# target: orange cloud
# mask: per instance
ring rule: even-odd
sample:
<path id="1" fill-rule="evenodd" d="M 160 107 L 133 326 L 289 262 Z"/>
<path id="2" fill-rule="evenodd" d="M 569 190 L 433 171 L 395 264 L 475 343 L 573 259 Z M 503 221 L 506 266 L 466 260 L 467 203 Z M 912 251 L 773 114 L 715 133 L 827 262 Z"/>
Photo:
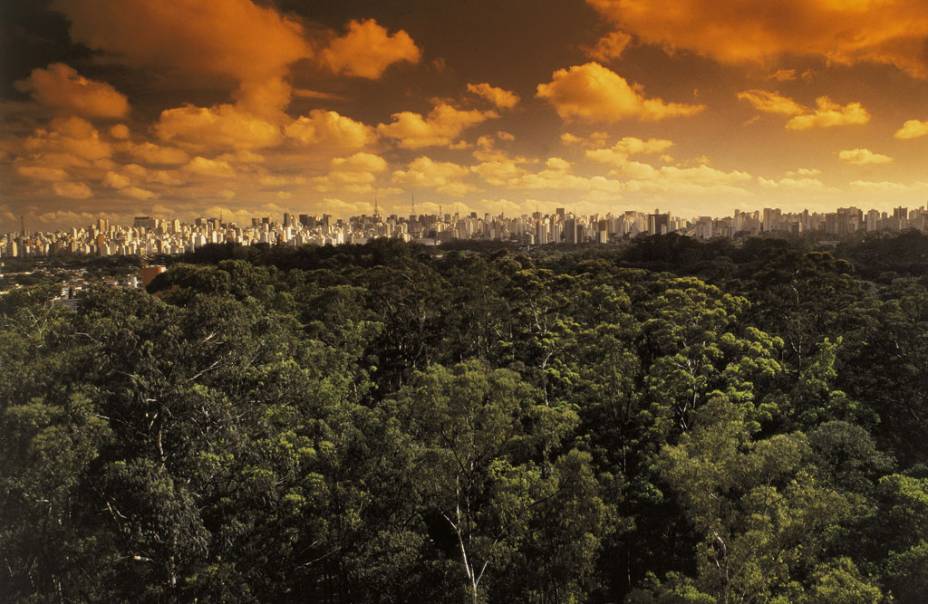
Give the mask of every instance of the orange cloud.
<path id="1" fill-rule="evenodd" d="M 53 186 L 53 190 L 57 196 L 73 199 L 83 200 L 91 197 L 93 193 L 89 186 L 82 182 L 56 182 Z"/>
<path id="2" fill-rule="evenodd" d="M 155 132 L 163 141 L 172 141 L 199 150 L 217 148 L 256 149 L 274 146 L 280 142 L 281 134 L 279 126 L 247 112 L 232 104 L 222 104 L 209 108 L 187 105 L 162 111 L 159 120 L 155 126 Z"/>
<path id="3" fill-rule="evenodd" d="M 838 192 L 838 189 L 826 186 L 820 179 L 810 176 L 798 177 L 787 174 L 784 178 L 776 179 L 758 178 L 758 183 L 762 189 L 807 193 Z"/>
<path id="4" fill-rule="evenodd" d="M 257 4 L 250 0 L 176 0 L 169 2 L 146 0 L 54 0 L 53 7 L 71 20 L 71 39 L 92 48 L 106 52 L 110 57 L 134 66 L 154 67 L 194 76 L 210 75 L 231 78 L 242 84 L 265 81 L 275 77 L 284 77 L 288 64 L 311 55 L 311 50 L 300 24 L 271 8 Z"/>
<path id="5" fill-rule="evenodd" d="M 614 31 L 605 35 L 598 40 L 595 46 L 584 49 L 588 56 L 594 60 L 605 63 L 620 57 L 632 41 L 632 37 L 627 33 L 620 31 Z"/>
<path id="6" fill-rule="evenodd" d="M 151 191 L 135 186 L 130 186 L 119 190 L 121 194 L 131 198 L 144 201 L 156 197 L 156 194 Z"/>
<path id="7" fill-rule="evenodd" d="M 795 81 L 798 77 L 797 70 L 793 69 L 776 69 L 769 77 L 768 79 L 780 82 Z"/>
<path id="8" fill-rule="evenodd" d="M 326 100 L 344 100 L 344 97 L 338 94 L 310 89 L 302 88 L 292 90 L 293 96 L 300 98 Z"/>
<path id="9" fill-rule="evenodd" d="M 376 138 L 373 128 L 363 123 L 341 115 L 334 111 L 315 109 L 305 116 L 301 116 L 287 125 L 284 129 L 286 136 L 305 145 L 323 146 L 338 151 L 346 151 L 360 149 L 373 142 Z"/>
<path id="10" fill-rule="evenodd" d="M 580 119 L 593 121 L 612 122 L 633 118 L 645 121 L 656 121 L 668 118 L 692 116 L 703 111 L 705 106 L 679 103 L 670 103 L 658 98 L 645 98 L 642 86 L 629 84 L 624 78 L 598 63 L 591 62 L 586 64 L 555 71 L 551 82 L 537 85 L 537 96 L 548 100 L 554 107 L 560 117 L 565 120 Z"/>
<path id="11" fill-rule="evenodd" d="M 189 155 L 181 149 L 175 147 L 163 146 L 148 142 L 137 144 L 129 143 L 125 148 L 126 152 L 134 158 L 149 164 L 180 165 L 186 163 L 189 159 Z"/>
<path id="12" fill-rule="evenodd" d="M 747 190 L 743 189 L 744 185 L 748 184 L 754 179 L 751 174 L 737 170 L 725 172 L 704 164 L 692 167 L 664 166 L 657 168 L 653 168 L 653 173 L 627 183 L 627 190 L 637 192 L 670 192 L 680 194 L 702 194 L 706 193 L 731 194 L 746 194 Z"/>
<path id="13" fill-rule="evenodd" d="M 147 200 L 156 196 L 154 192 L 132 185 L 131 179 L 126 175 L 110 171 L 105 174 L 102 180 L 102 184 L 112 189 L 118 190 L 120 194 L 138 200 Z"/>
<path id="14" fill-rule="evenodd" d="M 673 142 L 669 140 L 652 138 L 646 140 L 635 137 L 624 137 L 611 147 L 587 150 L 585 154 L 588 158 L 598 162 L 622 166 L 626 164 L 629 157 L 633 155 L 654 154 L 663 153 L 673 146 Z"/>
<path id="15" fill-rule="evenodd" d="M 793 116 L 806 113 L 808 109 L 791 98 L 782 95 L 775 91 L 756 89 L 743 91 L 737 94 L 737 98 L 748 102 L 756 109 L 762 112 Z"/>
<path id="16" fill-rule="evenodd" d="M 748 102 L 756 109 L 763 112 L 783 115 L 794 116 L 788 122 L 786 128 L 793 130 L 804 130 L 820 127 L 831 127 L 849 125 L 862 125 L 870 122 L 870 114 L 860 103 L 854 102 L 843 105 L 833 102 L 829 97 L 821 97 L 816 100 L 816 109 L 810 109 L 790 98 L 773 91 L 757 89 L 738 92 L 737 98 Z"/>
<path id="17" fill-rule="evenodd" d="M 841 150 L 838 154 L 840 160 L 850 164 L 858 166 L 887 164 L 893 162 L 893 158 L 883 154 L 875 153 L 865 148 L 855 148 L 857 149 Z"/>
<path id="18" fill-rule="evenodd" d="M 572 173 L 572 164 L 560 157 L 548 157 L 544 163 L 544 168 L 536 172 L 529 172 L 505 162 L 484 163 L 474 168 L 474 171 L 482 176 L 489 182 L 509 189 L 544 190 L 562 190 L 581 191 L 590 194 L 608 194 L 610 199 L 614 200 L 616 195 L 622 191 L 623 185 L 617 180 L 599 176 L 586 177 Z"/>
<path id="19" fill-rule="evenodd" d="M 928 121 L 923 121 L 915 119 L 906 121 L 902 127 L 894 134 L 894 138 L 901 140 L 909 140 L 926 136 L 928 136 Z"/>
<path id="20" fill-rule="evenodd" d="M 67 180 L 69 176 L 67 172 L 60 168 L 37 165 L 17 165 L 16 172 L 22 176 L 35 180 L 57 182 Z"/>
<path id="21" fill-rule="evenodd" d="M 871 117 L 868 111 L 858 102 L 853 102 L 843 106 L 826 97 L 821 97 L 816 100 L 816 109 L 811 113 L 795 116 L 787 123 L 786 127 L 791 130 L 807 130 L 813 128 L 823 128 L 850 125 L 864 125 L 869 123 Z"/>
<path id="22" fill-rule="evenodd" d="M 486 83 L 478 84 L 467 84 L 467 91 L 488 101 L 500 109 L 510 109 L 516 106 L 520 100 L 519 96 L 512 92 Z"/>
<path id="23" fill-rule="evenodd" d="M 413 112 L 400 112 L 392 115 L 393 122 L 389 124 L 379 124 L 376 129 L 380 135 L 397 140 L 400 147 L 408 149 L 415 149 L 432 146 L 449 146 L 465 129 L 500 116 L 495 111 L 460 110 L 444 102 L 439 102 L 427 116 Z"/>
<path id="24" fill-rule="evenodd" d="M 129 110 L 128 99 L 107 83 L 91 80 L 80 76 L 76 70 L 62 63 L 54 63 L 44 69 L 38 68 L 33 70 L 27 79 L 19 81 L 15 85 L 18 90 L 29 93 L 40 104 L 53 109 L 88 117 L 117 118 L 125 116 Z"/>
<path id="25" fill-rule="evenodd" d="M 376 181 L 377 175 L 387 169 L 387 162 L 377 155 L 364 152 L 359 152 L 349 157 L 333 159 L 330 164 L 331 168 L 328 174 L 314 179 L 316 191 L 328 192 L 336 190 L 354 193 L 368 193 L 373 191 L 373 185 Z"/>
<path id="26" fill-rule="evenodd" d="M 378 173 L 383 171 L 387 168 L 387 164 L 385 160 L 379 156 L 371 153 L 360 152 L 346 158 L 336 158 L 332 160 L 331 164 L 334 169 L 343 171 L 358 172 L 369 172 Z"/>
<path id="27" fill-rule="evenodd" d="M 336 74 L 372 79 L 379 79 L 385 70 L 393 64 L 401 62 L 418 63 L 421 57 L 421 52 L 407 32 L 400 30 L 392 35 L 372 18 L 364 21 L 353 20 L 349 22 L 347 34 L 336 38 L 321 53 L 321 60 Z"/>
<path id="28" fill-rule="evenodd" d="M 214 160 L 198 156 L 192 159 L 183 169 L 192 174 L 200 176 L 225 178 L 235 176 L 235 171 L 229 163 L 223 160 Z"/>
<path id="29" fill-rule="evenodd" d="M 469 174 L 469 168 L 450 162 L 435 161 L 426 156 L 421 156 L 409 163 L 406 170 L 400 170 L 394 171 L 392 179 L 395 184 L 406 187 L 425 188 L 430 188 L 442 193 L 455 196 L 466 194 L 475 188 L 461 180 Z"/>
<path id="30" fill-rule="evenodd" d="M 181 173 L 176 170 L 151 170 L 137 164 L 129 164 L 122 167 L 124 172 L 134 179 L 140 180 L 145 182 L 171 186 L 180 185 L 184 183 L 184 179 Z"/>
<path id="31" fill-rule="evenodd" d="M 122 174 L 116 172 L 110 171 L 105 174 L 102 183 L 106 186 L 116 189 L 120 189 L 125 188 L 131 185 L 131 181 L 130 178 Z"/>
<path id="32" fill-rule="evenodd" d="M 127 140 L 130 136 L 130 131 L 128 127 L 124 124 L 116 124 L 109 129 L 109 133 L 111 137 L 120 140 Z"/>
<path id="33" fill-rule="evenodd" d="M 750 63 L 766 64 L 786 55 L 815 56 L 833 64 L 851 65 L 862 61 L 892 65 L 916 77 L 928 77 L 928 56 L 925 52 L 925 40 L 928 35 L 928 5 L 922 0 L 780 0 L 774 8 L 764 9 L 759 3 L 740 0 L 676 0 L 670 10 L 665 3 L 637 0 L 586 0 L 590 5 L 620 29 L 633 34 L 646 43 L 659 45 L 669 50 L 688 50 L 725 63 L 741 64 Z"/>
<path id="34" fill-rule="evenodd" d="M 610 137 L 606 132 L 600 131 L 596 131 L 584 136 L 576 135 L 570 132 L 562 133 L 560 137 L 561 143 L 568 146 L 577 145 L 587 147 L 603 147 L 607 142 Z"/>
<path id="35" fill-rule="evenodd" d="M 54 165 L 60 167 L 89 165 L 89 163 L 108 159 L 112 154 L 112 147 L 100 137 L 99 133 L 90 122 L 82 118 L 72 116 L 65 118 L 54 118 L 47 128 L 40 128 L 24 141 L 23 148 L 27 152 L 35 155 L 43 160 L 43 165 Z"/>

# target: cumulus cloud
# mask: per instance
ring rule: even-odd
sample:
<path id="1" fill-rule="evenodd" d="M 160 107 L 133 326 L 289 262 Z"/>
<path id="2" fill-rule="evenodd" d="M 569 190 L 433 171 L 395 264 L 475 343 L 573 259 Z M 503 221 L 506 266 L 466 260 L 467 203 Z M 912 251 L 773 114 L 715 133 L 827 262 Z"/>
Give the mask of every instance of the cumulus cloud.
<path id="1" fill-rule="evenodd" d="M 473 186 L 463 181 L 470 171 L 467 167 L 451 162 L 436 161 L 426 156 L 420 156 L 409 163 L 405 170 L 397 170 L 393 172 L 392 180 L 395 184 L 409 188 L 426 188 L 433 189 L 438 192 L 454 196 L 462 195 L 474 190 Z"/>
<path id="2" fill-rule="evenodd" d="M 754 89 L 738 92 L 737 98 L 746 101 L 759 111 L 767 113 L 792 116 L 785 127 L 792 130 L 802 130 L 849 125 L 861 125 L 869 123 L 871 116 L 865 107 L 857 101 L 842 105 L 825 96 L 817 98 L 815 109 L 809 108 L 786 96 L 774 91 L 759 89 Z"/>
<path id="3" fill-rule="evenodd" d="M 466 89 L 471 93 L 485 99 L 500 109 L 510 109 L 516 106 L 520 100 L 519 96 L 512 92 L 499 87 L 493 86 L 487 83 L 481 83 L 477 84 L 469 83 Z"/>
<path id="4" fill-rule="evenodd" d="M 125 174 L 118 173 L 113 171 L 108 171 L 104 176 L 102 180 L 102 184 L 117 191 L 122 195 L 138 200 L 148 200 L 156 197 L 155 193 L 149 190 L 133 185 L 130 177 Z"/>
<path id="5" fill-rule="evenodd" d="M 928 121 L 914 119 L 906 121 L 902 127 L 895 133 L 894 138 L 902 140 L 908 140 L 922 137 L 928 135 Z"/>
<path id="6" fill-rule="evenodd" d="M 560 137 L 562 144 L 569 146 L 602 147 L 606 144 L 609 138 L 608 133 L 601 131 L 595 131 L 585 136 L 581 136 L 568 132 L 562 133 Z"/>
<path id="7" fill-rule="evenodd" d="M 156 197 L 155 192 L 135 186 L 129 186 L 120 190 L 120 194 L 124 195 L 133 199 L 145 201 Z"/>
<path id="8" fill-rule="evenodd" d="M 820 180 L 816 178 L 781 178 L 777 179 L 760 177 L 756 180 L 764 189 L 774 189 L 792 191 L 820 191 L 825 189 L 825 184 Z"/>
<path id="9" fill-rule="evenodd" d="M 110 171 L 105 174 L 102 182 L 106 186 L 115 189 L 122 189 L 130 186 L 131 182 L 130 178 L 116 172 Z"/>
<path id="10" fill-rule="evenodd" d="M 764 90 L 760 89 L 753 89 L 740 92 L 737 94 L 737 98 L 748 102 L 758 111 L 783 115 L 793 116 L 805 113 L 809 110 L 791 98 L 785 96 L 775 91 Z"/>
<path id="11" fill-rule="evenodd" d="M 229 163 L 223 160 L 215 160 L 206 158 L 201 156 L 197 156 L 192 159 L 184 166 L 184 170 L 192 174 L 200 176 L 209 177 L 227 178 L 235 176 L 235 171 Z"/>
<path id="12" fill-rule="evenodd" d="M 110 136 L 115 139 L 120 140 L 127 140 L 130 136 L 130 131 L 128 127 L 124 124 L 115 124 L 108 131 Z"/>
<path id="13" fill-rule="evenodd" d="M 374 19 L 369 19 L 362 21 L 353 20 L 349 22 L 347 33 L 332 40 L 327 48 L 322 51 L 321 58 L 325 65 L 335 74 L 372 79 L 379 79 L 387 68 L 396 63 L 402 62 L 417 63 L 421 57 L 421 51 L 406 31 L 400 30 L 392 35 Z"/>
<path id="14" fill-rule="evenodd" d="M 751 174 L 740 170 L 726 171 L 710 167 L 707 158 L 700 158 L 695 165 L 688 164 L 655 166 L 632 158 L 637 155 L 654 155 L 663 154 L 673 145 L 672 141 L 664 139 L 642 139 L 635 137 L 624 137 L 611 147 L 589 149 L 584 153 L 588 159 L 608 165 L 612 168 L 610 174 L 625 178 L 623 190 L 636 193 L 661 193 L 700 194 L 712 192 L 739 194 L 748 193 L 743 187 L 754 179 Z M 671 161 L 669 157 L 662 155 L 662 160 Z"/>
<path id="15" fill-rule="evenodd" d="M 543 169 L 533 172 L 525 171 L 519 176 L 506 183 L 507 188 L 538 190 L 568 190 L 592 193 L 602 193 L 619 194 L 624 188 L 623 184 L 617 180 L 598 175 L 591 177 L 574 174 L 571 163 L 559 157 L 551 157 L 545 160 Z"/>
<path id="16" fill-rule="evenodd" d="M 207 76 L 231 79 L 244 91 L 268 86 L 269 81 L 278 82 L 284 78 L 291 63 L 311 55 L 311 48 L 300 23 L 267 6 L 248 0 L 178 0 L 170 2 L 147 0 L 54 0 L 52 6 L 71 20 L 70 32 L 72 40 L 105 53 L 108 58 L 133 66 L 159 69 L 177 75 L 200 77 Z"/>
<path id="17" fill-rule="evenodd" d="M 632 37 L 627 33 L 620 31 L 615 31 L 606 34 L 600 38 L 594 46 L 585 48 L 584 49 L 587 55 L 592 59 L 599 62 L 606 63 L 612 60 L 619 58 L 632 41 Z"/>
<path id="18" fill-rule="evenodd" d="M 506 186 L 517 182 L 526 172 L 523 168 L 510 158 L 502 157 L 496 157 L 482 162 L 471 168 L 474 173 L 478 175 L 487 183 L 494 186 Z"/>
<path id="19" fill-rule="evenodd" d="M 787 172 L 785 177 L 778 179 L 769 179 L 761 177 L 758 180 L 759 185 L 764 189 L 770 190 L 791 191 L 810 193 L 833 192 L 838 192 L 838 189 L 826 186 L 820 179 L 811 174 L 804 175 Z"/>
<path id="20" fill-rule="evenodd" d="M 797 168 L 799 169 L 791 170 L 786 172 L 786 177 L 791 178 L 796 178 L 815 177 L 821 175 L 821 170 L 812 168 Z"/>
<path id="21" fill-rule="evenodd" d="M 16 165 L 16 172 L 22 176 L 34 180 L 53 182 L 57 182 L 66 180 L 70 177 L 64 169 L 40 165 Z"/>
<path id="22" fill-rule="evenodd" d="M 15 86 L 20 91 L 29 93 L 38 103 L 55 110 L 88 117 L 105 118 L 121 118 L 129 112 L 129 104 L 127 98 L 105 82 L 91 80 L 82 76 L 70 66 L 60 63 L 54 63 L 44 69 L 40 68 L 34 69 L 27 79 L 16 82 Z"/>
<path id="23" fill-rule="evenodd" d="M 158 145 L 150 142 L 137 143 L 139 144 L 131 143 L 125 145 L 125 150 L 129 155 L 138 160 L 150 164 L 175 165 L 181 165 L 189 161 L 189 155 L 183 150 L 175 147 Z"/>
<path id="24" fill-rule="evenodd" d="M 657 45 L 670 50 L 688 50 L 724 63 L 737 64 L 767 64 L 785 55 L 815 56 L 829 63 L 846 65 L 867 62 L 893 65 L 917 77 L 928 77 L 928 56 L 925 52 L 925 40 L 928 35 L 928 5 L 921 0 L 895 0 L 891 1 L 781 0 L 774 10 L 758 10 L 758 3 L 739 0 L 677 0 L 670 11 L 664 3 L 636 0 L 586 0 L 589 4 L 619 29 L 634 34 L 644 43 Z"/>
<path id="25" fill-rule="evenodd" d="M 596 62 L 585 64 L 555 71 L 550 82 L 537 85 L 537 96 L 550 102 L 561 118 L 566 120 L 579 119 L 606 122 L 614 122 L 632 118 L 647 121 L 656 121 L 674 117 L 685 117 L 695 115 L 706 109 L 701 105 L 667 102 L 659 98 L 645 98 L 642 86 L 629 84 L 626 79 Z"/>
<path id="26" fill-rule="evenodd" d="M 624 137 L 611 147 L 586 150 L 586 156 L 590 159 L 602 163 L 624 166 L 630 156 L 644 154 L 658 154 L 663 153 L 673 146 L 673 142 L 669 140 L 652 138 L 647 140 L 634 137 Z"/>
<path id="27" fill-rule="evenodd" d="M 481 177 L 487 184 L 507 190 L 547 191 L 571 191 L 597 195 L 605 195 L 612 199 L 621 193 L 624 187 L 620 181 L 600 175 L 586 176 L 574 173 L 572 163 L 560 157 L 548 157 L 544 162 L 541 168 L 533 171 L 521 166 L 518 161 L 510 158 L 500 158 L 482 162 L 470 169 Z"/>
<path id="28" fill-rule="evenodd" d="M 671 190 L 683 190 L 700 188 L 725 190 L 751 182 L 753 178 L 752 174 L 739 170 L 726 171 L 717 169 L 705 164 L 688 167 L 672 166 L 663 166 L 658 169 L 660 177 L 656 179 L 658 188 L 662 188 L 666 183 Z"/>
<path id="29" fill-rule="evenodd" d="M 36 129 L 32 135 L 26 138 L 22 146 L 26 154 L 36 159 L 42 159 L 42 165 L 60 167 L 85 167 L 109 158 L 112 154 L 112 146 L 102 139 L 99 133 L 90 122 L 82 118 L 73 116 L 65 118 L 54 118 L 46 128 Z"/>
<path id="30" fill-rule="evenodd" d="M 223 148 L 252 150 L 274 146 L 280 142 L 282 136 L 279 126 L 252 114 L 232 104 L 222 104 L 209 108 L 190 105 L 167 109 L 161 112 L 159 119 L 155 126 L 155 131 L 160 139 L 177 143 L 196 150 Z"/>
<path id="31" fill-rule="evenodd" d="M 843 150 L 838 153 L 839 159 L 847 163 L 858 166 L 887 164 L 893 162 L 893 158 L 883 154 L 875 153 L 868 149 L 864 148 L 854 148 L 856 149 Z"/>
<path id="32" fill-rule="evenodd" d="M 89 198 L 94 194 L 87 184 L 82 182 L 57 182 L 53 184 L 53 190 L 55 194 L 61 197 L 81 200 Z"/>
<path id="33" fill-rule="evenodd" d="M 858 102 L 853 102 L 843 105 L 836 103 L 827 97 L 819 97 L 816 101 L 816 108 L 810 113 L 795 116 L 787 123 L 786 127 L 791 130 L 806 130 L 814 128 L 823 128 L 850 125 L 864 125 L 869 123 L 871 117 L 868 111 Z"/>
<path id="34" fill-rule="evenodd" d="M 331 163 L 332 167 L 337 170 L 357 172 L 369 172 L 378 173 L 384 171 L 387 167 L 387 162 L 381 157 L 371 153 L 360 152 L 348 157 L 333 159 Z"/>
<path id="35" fill-rule="evenodd" d="M 351 156 L 342 158 L 334 158 L 331 162 L 329 171 L 325 176 L 314 178 L 315 190 L 324 192 L 339 191 L 354 193 L 368 193 L 372 191 L 378 175 L 387 169 L 387 162 L 379 156 L 371 153 L 360 152 Z"/>
<path id="36" fill-rule="evenodd" d="M 373 142 L 377 138 L 373 128 L 363 123 L 341 115 L 334 111 L 317 109 L 310 111 L 306 116 L 301 116 L 287 125 L 284 129 L 286 136 L 305 145 L 313 145 L 324 146 L 334 150 L 341 151 L 360 149 Z"/>
<path id="37" fill-rule="evenodd" d="M 379 124 L 376 129 L 381 136 L 397 140 L 400 147 L 408 149 L 415 149 L 432 146 L 449 146 L 466 129 L 499 116 L 495 111 L 465 110 L 458 109 L 445 102 L 439 102 L 426 117 L 418 113 L 407 111 L 396 113 L 391 116 L 393 120 L 390 124 Z"/>
<path id="38" fill-rule="evenodd" d="M 157 170 L 149 169 L 137 164 L 127 164 L 121 168 L 126 174 L 137 181 L 142 181 L 148 183 L 153 183 L 170 186 L 176 186 L 184 184 L 185 178 L 183 174 L 178 170 Z"/>

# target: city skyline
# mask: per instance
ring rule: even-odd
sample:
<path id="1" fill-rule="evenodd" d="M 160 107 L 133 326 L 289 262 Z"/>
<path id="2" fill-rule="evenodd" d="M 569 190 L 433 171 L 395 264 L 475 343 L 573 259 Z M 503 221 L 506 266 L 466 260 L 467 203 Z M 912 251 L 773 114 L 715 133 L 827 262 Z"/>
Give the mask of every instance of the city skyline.
<path id="1" fill-rule="evenodd" d="M 375 239 L 390 239 L 433 246 L 454 241 L 498 241 L 530 246 L 554 244 L 609 244 L 646 236 L 676 234 L 701 240 L 745 238 L 764 234 L 783 237 L 811 235 L 828 239 L 842 239 L 864 233 L 897 233 L 910 229 L 928 233 L 928 205 L 916 208 L 896 207 L 891 212 L 845 207 L 833 212 L 785 212 L 777 207 L 743 212 L 736 209 L 732 216 L 686 218 L 656 209 L 651 213 L 631 210 L 583 215 L 561 206 L 552 211 L 518 215 L 465 213 L 383 215 L 375 205 L 373 213 L 342 218 L 326 215 L 283 213 L 280 221 L 268 216 L 256 216 L 241 224 L 218 217 L 201 216 L 190 222 L 150 216 L 135 216 L 130 224 L 119 224 L 100 216 L 94 223 L 63 230 L 30 232 L 22 221 L 19 232 L 0 233 L 0 258 L 46 257 L 64 254 L 94 256 L 143 256 L 188 254 L 210 244 L 298 246 L 363 245 Z"/>
<path id="2" fill-rule="evenodd" d="M 0 161 L 0 231 L 15 231 L 23 215 L 39 230 L 86 224 L 101 214 L 125 223 L 138 213 L 183 217 L 223 214 L 242 223 L 253 214 L 326 213 L 344 217 L 369 212 L 375 196 L 383 213 L 407 213 L 413 194 L 421 212 L 531 213 L 539 207 L 569 206 L 584 214 L 604 213 L 617 207 L 659 207 L 689 217 L 766 207 L 823 212 L 854 205 L 890 212 L 895 206 L 922 206 L 928 198 L 928 59 L 924 52 L 928 7 L 914 0 L 786 1 L 770 12 L 760 3 L 685 0 L 673 12 L 650 0 L 606 0 L 447 4 L 418 0 L 403 3 L 222 0 L 164 4 L 146 0 L 121 1 L 56 0 L 3 7 Z"/>

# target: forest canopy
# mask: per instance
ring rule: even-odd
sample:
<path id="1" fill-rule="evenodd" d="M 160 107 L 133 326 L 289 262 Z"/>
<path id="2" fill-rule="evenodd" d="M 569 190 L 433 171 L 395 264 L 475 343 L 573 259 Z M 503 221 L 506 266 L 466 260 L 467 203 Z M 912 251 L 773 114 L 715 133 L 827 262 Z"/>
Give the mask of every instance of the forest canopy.
<path id="1" fill-rule="evenodd" d="M 13 602 L 625 602 L 636 604 L 923 602 L 928 589 L 928 238 L 908 233 L 823 250 L 801 241 L 699 242 L 675 236 L 646 238 L 626 248 L 426 249 L 385 240 L 332 248 L 242 248 L 212 245 L 179 259 L 145 290 L 102 287 L 83 295 L 76 308 L 52 303 L 49 288 L 8 293 L 0 303 L 0 593 Z"/>

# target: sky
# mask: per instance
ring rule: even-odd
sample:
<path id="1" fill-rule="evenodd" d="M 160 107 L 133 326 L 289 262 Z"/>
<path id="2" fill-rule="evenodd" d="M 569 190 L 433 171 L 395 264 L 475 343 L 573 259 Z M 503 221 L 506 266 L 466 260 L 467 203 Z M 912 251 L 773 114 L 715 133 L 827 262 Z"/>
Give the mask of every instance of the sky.
<path id="1" fill-rule="evenodd" d="M 895 206 L 922 207 L 928 200 L 928 2 L 918 0 L 458 0 L 35 0 L 0 3 L 0 230 L 17 229 L 21 216 L 37 230 L 88 224 L 102 214 L 122 222 L 143 214 L 187 219 L 217 215 L 239 221 L 286 212 L 345 216 L 373 212 L 375 200 L 383 214 L 418 212 L 524 213 L 566 207 L 582 214 L 661 209 L 681 216 L 717 216 L 766 207 L 820 211 L 849 206 L 887 210 Z"/>

